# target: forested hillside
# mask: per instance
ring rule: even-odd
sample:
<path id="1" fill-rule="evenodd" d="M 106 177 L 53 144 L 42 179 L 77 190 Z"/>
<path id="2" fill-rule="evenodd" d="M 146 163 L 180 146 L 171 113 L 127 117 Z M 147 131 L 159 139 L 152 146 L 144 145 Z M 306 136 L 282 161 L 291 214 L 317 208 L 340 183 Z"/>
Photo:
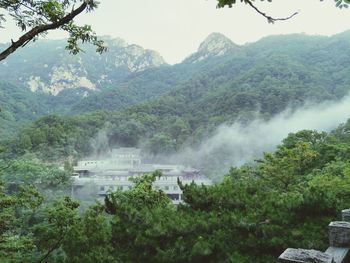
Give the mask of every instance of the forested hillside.
<path id="1" fill-rule="evenodd" d="M 223 181 L 213 186 L 181 185 L 186 203 L 174 207 L 163 192 L 152 188 L 150 183 L 160 174 L 146 175 L 136 180 L 134 188 L 128 191 L 116 191 L 107 196 L 104 204 L 97 204 L 79 214 L 79 204 L 67 197 L 61 197 L 68 191 L 70 167 L 65 164 L 65 172 L 54 166 L 43 164 L 28 154 L 17 159 L 2 159 L 0 163 L 1 182 L 0 195 L 1 240 L 0 247 L 0 260 L 7 262 L 37 262 L 44 258 L 49 262 L 215 262 L 263 263 L 276 261 L 277 256 L 287 247 L 305 247 L 319 249 L 324 249 L 328 246 L 327 227 L 329 221 L 337 219 L 340 210 L 348 207 L 350 201 L 348 192 L 350 180 L 350 143 L 348 122 L 328 134 L 314 131 L 303 131 L 288 135 L 274 153 L 267 153 L 253 165 L 234 168 L 226 175 Z M 61 129 L 67 129 L 62 122 Z"/>
<path id="2" fill-rule="evenodd" d="M 18 127 L 22 123 L 50 113 L 56 113 L 62 115 L 71 113 L 71 107 L 90 94 L 113 87 L 122 82 L 135 73 L 141 72 L 148 69 L 166 66 L 165 60 L 156 52 L 144 49 L 140 46 L 127 44 L 124 40 L 105 37 L 105 43 L 108 47 L 108 52 L 101 55 L 95 52 L 94 47 L 87 45 L 83 45 L 84 52 L 74 56 L 65 50 L 66 40 L 44 40 L 29 44 L 26 49 L 20 50 L 0 64 L 0 75 L 1 83 L 0 90 L 7 94 L 0 97 L 2 111 L 8 116 L 0 115 L 0 120 L 10 118 L 17 121 L 12 122 L 12 127 Z M 18 104 L 29 103 L 24 99 L 19 98 L 17 93 L 27 94 L 28 100 L 31 100 L 31 107 L 36 107 L 35 111 L 28 110 L 25 114 L 12 108 L 11 103 L 17 99 Z M 125 101 L 132 103 L 132 90 L 130 93 L 125 95 Z M 13 87 L 13 91 L 8 90 L 9 85 Z M 6 129 L 10 134 L 14 129 Z M 5 48 L 5 44 L 0 44 Z"/>
<path id="3" fill-rule="evenodd" d="M 63 60 L 47 70 L 54 72 L 36 71 L 51 76 L 44 86 L 35 82 L 38 89 L 34 92 L 28 92 L 28 80 L 20 81 L 16 75 L 22 72 L 34 72 L 25 67 L 26 63 L 17 64 L 20 57 L 24 56 L 26 60 L 36 58 L 35 45 L 30 49 L 35 53 L 30 56 L 19 55 L 8 61 L 2 63 L 2 80 L 16 88 L 13 89 L 25 94 L 34 100 L 29 104 L 37 109 L 23 114 L 11 107 L 11 101 L 17 100 L 15 92 L 8 92 L 5 98 L 2 94 L 2 119 L 17 120 L 10 125 L 17 126 L 22 122 L 48 113 L 65 114 L 80 114 L 97 110 L 119 111 L 128 108 L 127 113 L 144 114 L 162 118 L 179 118 L 189 127 L 190 133 L 201 133 L 209 127 L 225 122 L 232 122 L 239 119 L 243 122 L 258 117 L 266 119 L 288 107 L 297 107 L 308 101 L 316 102 L 342 98 L 349 90 L 349 31 L 332 37 L 297 35 L 267 37 L 255 43 L 238 46 L 220 34 L 211 34 L 201 45 L 199 50 L 181 63 L 173 66 L 166 65 L 156 68 L 148 68 L 133 72 L 122 67 L 116 68 L 107 63 L 113 63 L 106 53 L 102 58 L 95 57 L 85 62 L 87 56 L 70 57 L 59 55 Z M 78 81 L 69 77 L 77 64 L 87 66 L 81 73 L 73 73 L 88 78 L 95 86 L 97 90 L 75 85 Z M 52 74 L 61 67 L 62 63 L 67 67 L 73 67 L 54 82 Z M 64 88 L 55 96 L 43 93 L 40 86 L 50 88 Z M 50 47 L 53 55 L 57 53 L 57 42 L 39 43 L 39 47 Z M 47 56 L 44 62 L 48 63 L 54 59 Z M 99 83 L 98 79 L 106 73 L 105 79 Z M 121 52 L 120 42 L 115 52 Z M 23 73 L 28 79 L 33 73 Z M 20 97 L 18 102 L 26 103 Z M 46 64 L 39 64 L 45 69 Z M 14 66 L 20 70 L 13 70 Z M 101 59 L 106 61 L 100 64 Z"/>
<path id="4" fill-rule="evenodd" d="M 175 207 L 161 190 L 154 189 L 150 186 L 157 176 L 161 176 L 158 172 L 135 179 L 132 190 L 110 192 L 104 202 L 89 207 L 70 198 L 72 166 L 77 159 L 90 155 L 97 155 L 114 146 L 141 146 L 149 158 L 159 155 L 166 156 L 179 152 L 185 147 L 196 147 L 222 124 L 238 122 L 244 125 L 257 118 L 263 122 L 269 120 L 288 107 L 292 112 L 308 102 L 337 101 L 349 93 L 350 85 L 349 31 L 332 37 L 313 37 L 302 35 L 278 36 L 265 38 L 256 43 L 238 46 L 220 34 L 213 34 L 201 45 L 198 51 L 176 66 L 164 65 L 139 71 L 118 71 L 113 81 L 87 93 L 87 89 L 80 86 L 61 90 L 57 94 L 45 93 L 41 83 L 35 91 L 26 87 L 27 82 L 13 81 L 2 76 L 0 97 L 1 105 L 0 179 L 0 261 L 9 262 L 220 262 L 258 263 L 276 262 L 276 258 L 286 247 L 303 247 L 323 249 L 327 246 L 327 223 L 337 218 L 340 210 L 349 207 L 350 157 L 349 121 L 329 133 L 306 130 L 289 134 L 273 152 L 263 154 L 258 161 L 233 168 L 212 186 L 179 183 L 186 202 Z M 214 162 L 221 161 L 219 156 L 209 156 L 208 165 L 216 169 Z M 68 78 L 71 85 L 76 80 Z M 21 124 L 21 128 L 13 132 Z"/>
<path id="5" fill-rule="evenodd" d="M 144 71 L 135 75 L 119 89 L 111 88 L 88 97 L 73 106 L 74 110 L 82 112 L 100 108 L 120 109 L 131 103 L 136 103 L 142 99 L 146 99 L 169 89 L 174 91 L 144 103 L 140 103 L 120 111 L 100 111 L 90 114 L 68 117 L 45 117 L 24 129 L 16 139 L 21 147 L 15 147 L 21 152 L 43 149 L 50 149 L 43 154 L 53 158 L 62 158 L 68 153 L 73 156 L 87 155 L 92 152 L 91 142 L 97 135 L 98 131 L 102 129 L 110 146 L 142 146 L 154 154 L 175 152 L 185 144 L 194 145 L 210 135 L 219 124 L 239 121 L 244 123 L 257 118 L 268 119 L 287 108 L 297 108 L 309 101 L 316 102 L 339 99 L 348 93 L 350 85 L 349 71 L 348 32 L 332 37 L 314 37 L 299 35 L 269 37 L 241 48 L 228 49 L 229 55 L 222 56 L 215 53 L 210 57 L 193 64 L 193 57 L 200 57 L 202 50 L 179 65 Z M 61 126 L 61 122 L 71 129 L 56 128 Z M 58 138 L 46 139 L 56 133 Z M 144 84 L 148 87 L 141 90 L 137 89 Z M 183 81 L 179 77 L 186 71 Z M 33 101 L 30 106 L 39 105 Z M 210 42 L 212 46 L 218 42 Z M 153 80 L 147 84 L 148 78 Z M 12 100 L 4 100 L 5 104 Z M 20 90 L 29 94 L 27 90 Z M 49 126 L 50 130 L 45 129 Z"/>
<path id="6" fill-rule="evenodd" d="M 349 219 L 344 212 L 350 210 L 350 18 L 344 11 L 350 6 L 350 0 L 337 0 L 329 5 L 322 0 L 317 5 L 300 1 L 218 0 L 203 4 L 195 1 L 172 1 L 170 8 L 166 1 L 32 0 L 0 0 L 0 42 L 7 38 L 10 43 L 0 43 L 0 263 L 275 263 L 283 261 L 279 256 L 288 248 L 294 248 L 304 256 L 310 252 L 305 262 L 323 262 L 319 257 L 329 258 L 328 263 L 350 262 Z M 115 33 L 148 47 L 156 47 L 171 61 L 182 61 L 174 65 L 168 64 L 158 52 L 118 38 Z M 272 33 L 309 32 L 322 35 L 293 34 L 268 36 Z M 231 39 L 220 33 L 208 33 L 216 30 L 230 34 Z M 43 40 L 48 38 L 67 37 L 60 40 Z"/>
<path id="7" fill-rule="evenodd" d="M 248 108 L 252 111 L 261 110 L 262 114 L 272 115 L 289 105 L 299 105 L 308 99 L 316 101 L 339 98 L 348 93 L 349 78 L 346 73 L 350 69 L 347 65 L 349 46 L 349 31 L 344 33 L 331 37 L 326 37 L 298 35 L 267 37 L 257 42 L 240 47 L 235 45 L 220 35 L 214 34 L 204 41 L 198 52 L 191 56 L 182 63 L 166 69 L 160 69 L 157 74 L 143 73 L 137 76 L 137 80 L 132 79 L 127 84 L 133 86 L 136 81 L 140 82 L 137 86 L 155 86 L 162 84 L 165 78 L 169 79 L 169 84 L 176 85 L 169 94 L 178 104 L 170 105 L 187 111 L 187 105 L 191 102 L 190 112 L 196 111 L 219 115 L 230 115 L 238 109 L 246 110 Z M 120 109 L 118 97 L 124 94 L 114 89 L 110 89 L 94 96 L 83 100 L 80 107 L 84 111 L 103 109 Z M 206 43 L 219 48 L 226 47 L 222 53 L 218 53 L 214 48 L 204 48 Z M 158 73 L 158 83 L 153 83 Z M 176 82 L 176 78 L 181 78 L 182 82 Z M 102 103 L 106 98 L 110 103 Z M 156 100 L 153 104 L 161 103 Z M 230 43 L 232 48 L 227 48 Z M 116 100 L 108 100 L 112 97 Z M 144 93 L 139 94 L 144 97 Z"/>
<path id="8" fill-rule="evenodd" d="M 59 160 L 63 161 L 68 156 L 76 157 L 89 155 L 99 147 L 94 140 L 102 130 L 108 146 L 141 146 L 151 154 L 174 153 L 186 145 L 196 145 L 211 134 L 220 124 L 237 122 L 246 123 L 255 119 L 268 119 L 287 108 L 295 109 L 309 101 L 316 102 L 339 99 L 348 93 L 350 86 L 349 67 L 348 32 L 332 37 L 314 37 L 299 35 L 269 37 L 241 48 L 236 47 L 226 50 L 227 54 L 223 56 L 214 52 L 214 47 L 210 48 L 213 56 L 197 61 L 208 50 L 204 43 L 197 54 L 191 56 L 181 64 L 136 73 L 122 87 L 106 89 L 85 98 L 77 104 L 72 103 L 74 111 L 83 112 L 106 107 L 109 111 L 100 111 L 81 115 L 64 117 L 54 116 L 43 117 L 20 131 L 18 136 L 8 143 L 12 153 L 37 152 L 42 159 Z M 6 105 L 15 105 L 14 109 L 3 109 L 2 116 L 9 116 L 7 122 L 11 125 L 11 112 L 23 116 L 28 120 L 43 113 L 44 103 L 37 98 L 38 94 L 14 86 L 2 101 Z M 220 43 L 224 46 L 234 45 L 220 35 L 215 34 L 209 38 L 207 45 L 212 46 Z M 23 96 L 18 98 L 32 111 L 20 112 L 18 101 L 11 98 L 17 90 Z M 167 94 L 143 103 L 136 103 L 171 89 Z M 121 109 L 132 103 L 136 104 L 120 111 L 110 111 L 114 109 Z M 55 99 L 50 103 L 55 109 Z M 140 85 L 145 87 L 139 90 Z"/>

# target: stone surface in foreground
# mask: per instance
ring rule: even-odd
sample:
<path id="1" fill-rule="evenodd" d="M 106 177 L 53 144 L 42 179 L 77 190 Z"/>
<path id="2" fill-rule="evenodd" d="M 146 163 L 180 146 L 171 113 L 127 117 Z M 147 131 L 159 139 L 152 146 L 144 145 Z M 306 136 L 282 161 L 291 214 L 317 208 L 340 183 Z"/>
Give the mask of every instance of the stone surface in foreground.
<path id="1" fill-rule="evenodd" d="M 310 263 L 334 263 L 333 258 L 331 255 L 320 251 L 314 250 L 299 249 L 287 248 L 279 258 L 279 262 L 289 262 Z"/>

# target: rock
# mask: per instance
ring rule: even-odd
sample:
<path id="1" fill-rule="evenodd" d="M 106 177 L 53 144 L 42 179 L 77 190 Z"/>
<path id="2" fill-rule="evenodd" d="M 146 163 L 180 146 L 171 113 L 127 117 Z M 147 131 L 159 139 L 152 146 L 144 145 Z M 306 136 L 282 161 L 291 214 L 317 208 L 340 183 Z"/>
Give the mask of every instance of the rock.
<path id="1" fill-rule="evenodd" d="M 122 39 L 118 38 L 103 37 L 105 44 L 108 48 L 108 52 L 101 54 L 95 53 L 95 48 L 90 45 L 82 45 L 82 49 L 85 51 L 74 56 L 65 49 L 66 41 L 62 40 L 41 40 L 30 44 L 26 47 L 25 52 L 21 50 L 4 62 L 0 63 L 0 80 L 10 80 L 16 85 L 22 85 L 34 92 L 56 96 L 69 90 L 83 91 L 81 96 L 99 91 L 127 77 L 136 72 L 141 72 L 150 69 L 167 65 L 161 55 L 155 51 L 145 49 L 140 46 L 128 43 Z"/>
<path id="2" fill-rule="evenodd" d="M 333 259 L 335 263 L 344 263 L 349 261 L 345 261 L 348 259 L 349 252 L 349 248 L 330 247 L 329 247 L 325 252 L 331 255 L 332 255 Z"/>
<path id="3" fill-rule="evenodd" d="M 343 210 L 342 211 L 342 221 L 350 222 L 350 209 L 345 209 Z"/>
<path id="4" fill-rule="evenodd" d="M 199 47 L 197 52 L 185 59 L 185 62 L 190 63 L 197 63 L 211 57 L 216 57 L 223 56 L 241 49 L 240 48 L 240 47 L 232 42 L 231 40 L 222 34 L 218 33 L 212 33 L 201 43 Z"/>
<path id="5" fill-rule="evenodd" d="M 333 258 L 331 255 L 320 251 L 315 250 L 297 249 L 292 248 L 288 248 L 281 254 L 279 258 L 279 262 L 288 262 L 309 263 L 334 263 Z"/>
<path id="6" fill-rule="evenodd" d="M 330 246 L 337 247 L 349 247 L 350 245 L 350 222 L 340 221 L 334 221 L 336 222 L 331 222 L 329 225 L 329 240 Z"/>
<path id="7" fill-rule="evenodd" d="M 207 53 L 209 53 L 213 55 L 222 55 L 233 48 L 235 45 L 232 41 L 225 36 L 219 33 L 212 33 L 202 42 L 198 50 L 198 52 Z"/>

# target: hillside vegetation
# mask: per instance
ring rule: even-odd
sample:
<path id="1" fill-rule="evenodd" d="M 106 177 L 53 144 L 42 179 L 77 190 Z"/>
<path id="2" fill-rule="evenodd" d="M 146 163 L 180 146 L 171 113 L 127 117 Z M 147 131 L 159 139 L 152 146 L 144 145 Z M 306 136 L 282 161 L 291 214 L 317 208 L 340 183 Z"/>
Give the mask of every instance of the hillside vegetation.
<path id="1" fill-rule="evenodd" d="M 124 146 L 140 146 L 151 156 L 175 153 L 186 146 L 196 146 L 206 138 L 210 137 L 220 124 L 238 122 L 245 124 L 254 119 L 268 120 L 287 108 L 295 109 L 307 102 L 336 101 L 348 94 L 350 86 L 349 31 L 332 37 L 314 37 L 299 35 L 269 37 L 245 46 L 237 46 L 220 34 L 213 34 L 204 41 L 197 52 L 176 66 L 163 65 L 135 71 L 123 70 L 113 81 L 94 90 L 78 86 L 73 89 L 64 89 L 55 95 L 38 90 L 34 92 L 14 77 L 6 79 L 4 74 L 0 83 L 1 122 L 0 159 L 0 262 L 133 262 L 174 263 L 213 262 L 258 263 L 275 262 L 278 255 L 288 247 L 301 247 L 322 250 L 328 246 L 327 226 L 330 221 L 337 219 L 341 210 L 350 206 L 350 120 L 329 133 L 305 130 L 289 134 L 273 152 L 266 153 L 253 163 L 231 168 L 221 181 L 212 186 L 179 184 L 184 193 L 185 203 L 174 206 L 163 191 L 150 187 L 159 172 L 135 179 L 135 187 L 127 191 L 117 191 L 109 193 L 103 203 L 97 203 L 89 207 L 70 198 L 72 165 L 76 159 L 92 154 L 103 153 L 107 147 Z M 21 66 L 14 55 L 13 65 Z M 93 80 L 87 66 L 85 74 Z M 109 72 L 112 77 L 115 68 Z"/>
<path id="2" fill-rule="evenodd" d="M 317 102 L 327 100 L 336 100 L 348 94 L 350 80 L 349 73 L 349 31 L 332 37 L 296 35 L 267 37 L 255 43 L 239 47 L 220 34 L 213 34 L 204 41 L 197 52 L 178 65 L 149 68 L 136 72 L 127 71 L 121 78 L 114 77 L 120 73 L 113 74 L 102 82 L 96 91 L 77 87 L 73 89 L 64 89 L 55 96 L 38 91 L 30 93 L 23 83 L 20 85 L 16 78 L 3 76 L 1 97 L 2 107 L 0 118 L 14 128 L 24 122 L 49 113 L 61 115 L 83 114 L 97 110 L 120 111 L 110 114 L 118 118 L 111 117 L 108 121 L 114 125 L 124 127 L 123 123 L 118 123 L 114 119 L 124 122 L 135 121 L 145 131 L 155 134 L 153 130 L 136 117 L 130 115 L 141 115 L 153 119 L 160 119 L 161 130 L 157 128 L 156 133 L 164 133 L 173 139 L 177 139 L 166 131 L 167 123 L 177 119 L 186 126 L 190 135 L 195 138 L 223 122 L 246 121 L 256 118 L 267 119 L 288 107 L 295 108 L 309 101 Z M 12 104 L 15 100 L 19 104 L 28 104 L 29 111 L 24 112 L 15 108 Z M 97 72 L 100 67 L 110 67 L 90 60 L 87 65 L 93 65 Z M 68 59 L 76 63 L 84 60 L 78 56 Z M 12 129 L 2 130 L 3 137 L 8 137 L 7 131 L 12 133 Z M 142 134 L 136 140 L 144 139 L 145 132 L 135 131 Z M 219 53 L 215 48 L 225 47 L 224 52 Z M 92 79 L 90 71 L 87 67 L 87 77 Z M 9 70 L 16 59 L 15 55 L 12 64 L 7 65 Z M 22 97 L 31 98 L 30 103 Z M 118 73 L 124 68 L 118 68 Z M 54 67 L 61 67 L 59 63 Z M 18 98 L 18 93 L 23 94 Z M 55 46 L 55 42 L 49 44 Z M 37 50 L 33 46 L 31 50 Z"/>
<path id="3" fill-rule="evenodd" d="M 340 210 L 347 208 L 350 201 L 350 143 L 349 122 L 328 134 L 311 131 L 302 131 L 288 136 L 274 153 L 267 153 L 253 165 L 234 168 L 226 175 L 223 181 L 213 186 L 181 185 L 186 203 L 175 207 L 161 190 L 152 189 L 151 182 L 161 174 L 146 175 L 135 182 L 135 187 L 125 192 L 117 191 L 107 195 L 104 204 L 97 204 L 80 213 L 78 211 L 79 204 L 67 197 L 61 197 L 69 184 L 69 165 L 65 166 L 65 172 L 54 167 L 42 164 L 28 155 L 16 160 L 1 160 L 0 217 L 0 259 L 5 262 L 35 262 L 45 257 L 50 262 L 221 262 L 259 263 L 275 262 L 278 255 L 287 247 L 303 247 L 319 249 L 325 249 L 328 244 L 327 227 L 329 221 L 337 219 Z M 56 188 L 55 195 L 58 199 L 54 199 L 52 193 Z M 42 189 L 40 195 L 35 187 Z"/>

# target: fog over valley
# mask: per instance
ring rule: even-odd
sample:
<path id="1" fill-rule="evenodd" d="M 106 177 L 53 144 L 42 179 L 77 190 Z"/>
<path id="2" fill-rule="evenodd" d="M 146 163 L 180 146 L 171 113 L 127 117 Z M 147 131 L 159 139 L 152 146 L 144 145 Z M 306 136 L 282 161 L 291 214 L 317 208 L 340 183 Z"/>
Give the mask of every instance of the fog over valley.
<path id="1" fill-rule="evenodd" d="M 289 133 L 294 133 L 303 130 L 312 130 L 328 132 L 347 121 L 350 116 L 350 97 L 349 95 L 338 101 L 328 101 L 317 104 L 313 103 L 307 103 L 303 106 L 295 110 L 287 109 L 273 117 L 268 121 L 260 120 L 255 120 L 245 124 L 237 122 L 231 125 L 223 124 L 216 129 L 213 136 L 200 143 L 197 148 L 188 147 L 175 155 L 158 157 L 162 161 L 187 164 L 199 168 L 201 168 L 208 172 L 210 176 L 218 180 L 233 166 L 240 166 L 247 163 L 251 163 L 255 160 L 262 157 L 263 152 L 271 152 L 276 148 Z"/>
<path id="2" fill-rule="evenodd" d="M 350 0 L 321 1 L 317 0 L 149 0 L 145 1 L 85 0 L 0 0 L 0 263 L 9 263 L 307 263 L 316 262 L 349 263 L 350 250 Z"/>

